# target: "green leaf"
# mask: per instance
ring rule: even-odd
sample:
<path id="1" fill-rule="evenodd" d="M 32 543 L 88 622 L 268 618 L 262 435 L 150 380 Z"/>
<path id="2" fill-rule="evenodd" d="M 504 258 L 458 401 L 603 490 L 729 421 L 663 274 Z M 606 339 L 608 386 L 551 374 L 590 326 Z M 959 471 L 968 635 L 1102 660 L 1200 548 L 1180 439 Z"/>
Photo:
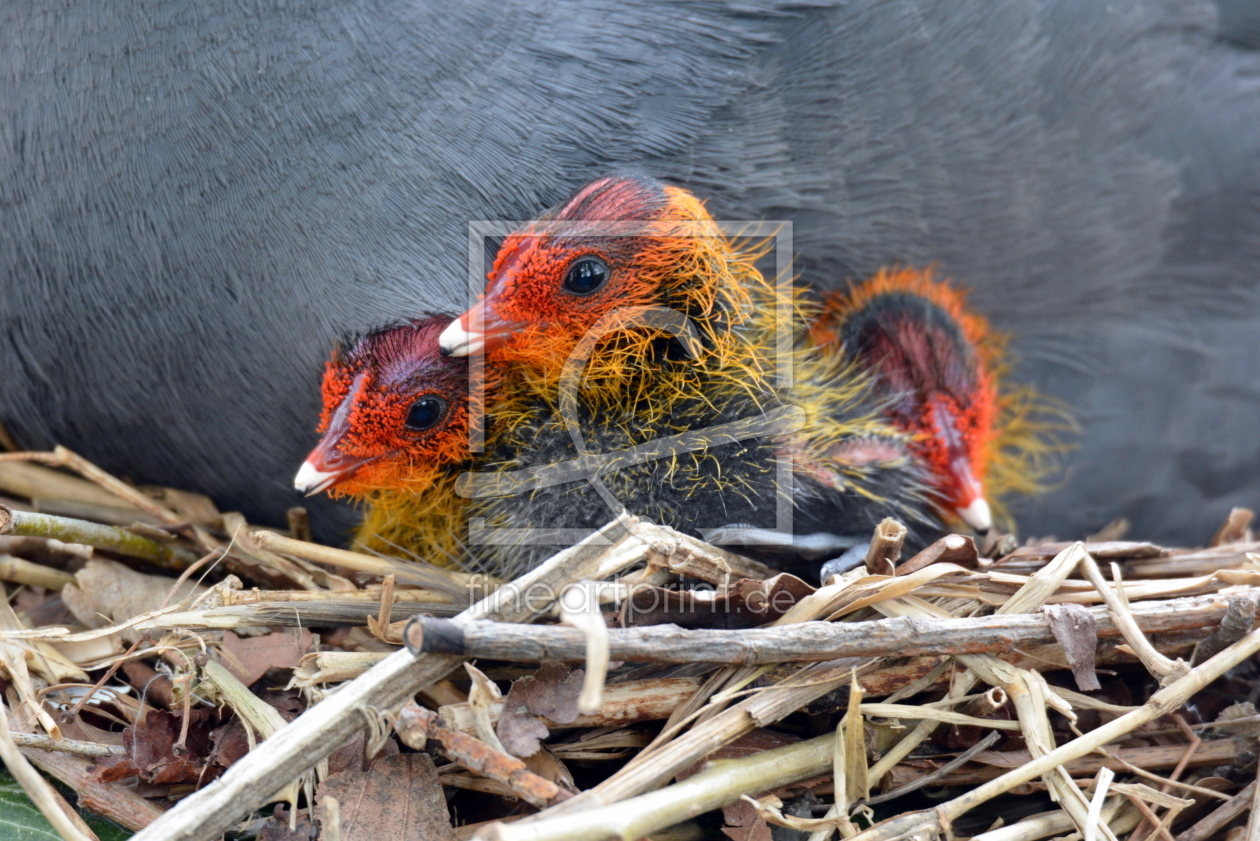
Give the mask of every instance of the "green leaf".
<path id="1" fill-rule="evenodd" d="M 7 771 L 0 768 L 0 841 L 61 841 L 60 837 L 26 795 L 22 789 Z M 125 841 L 131 837 L 131 832 L 101 817 L 89 814 L 82 814 L 87 823 L 102 841 Z"/>

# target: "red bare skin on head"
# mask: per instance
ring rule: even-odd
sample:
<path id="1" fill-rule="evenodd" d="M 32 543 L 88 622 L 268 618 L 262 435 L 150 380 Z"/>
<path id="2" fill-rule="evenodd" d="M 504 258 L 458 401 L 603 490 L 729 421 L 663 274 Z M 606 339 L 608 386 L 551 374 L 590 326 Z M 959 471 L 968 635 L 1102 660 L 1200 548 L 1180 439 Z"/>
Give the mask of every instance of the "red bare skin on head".
<path id="1" fill-rule="evenodd" d="M 562 361 L 574 342 L 606 314 L 617 309 L 671 304 L 668 279 L 693 249 L 694 232 L 686 224 L 712 222 L 700 201 L 686 192 L 643 177 L 613 176 L 591 183 L 553 213 L 504 240 L 491 271 L 481 309 L 485 321 L 479 326 L 470 313 L 460 317 L 466 329 L 483 330 L 497 359 L 537 363 L 557 354 Z"/>
<path id="2" fill-rule="evenodd" d="M 348 464 L 350 468 L 329 491 L 335 495 L 361 496 L 375 490 L 421 490 L 441 468 L 468 458 L 468 380 L 466 360 L 441 356 L 437 338 L 450 321 L 449 317 L 431 317 L 408 324 L 376 331 L 335 352 L 326 367 L 322 384 L 323 408 L 319 431 L 325 436 L 310 457 L 331 471 Z"/>
<path id="3" fill-rule="evenodd" d="M 933 281 L 929 272 L 905 271 L 882 272 L 850 295 L 830 298 L 822 315 L 812 329 L 815 342 L 839 341 L 861 366 L 875 377 L 877 393 L 888 401 L 887 415 L 899 429 L 914 434 L 911 451 L 928 468 L 943 507 L 959 511 L 983 496 L 983 481 L 995 432 L 997 389 L 990 365 L 993 341 L 983 320 L 965 310 L 962 296 L 946 284 Z"/>

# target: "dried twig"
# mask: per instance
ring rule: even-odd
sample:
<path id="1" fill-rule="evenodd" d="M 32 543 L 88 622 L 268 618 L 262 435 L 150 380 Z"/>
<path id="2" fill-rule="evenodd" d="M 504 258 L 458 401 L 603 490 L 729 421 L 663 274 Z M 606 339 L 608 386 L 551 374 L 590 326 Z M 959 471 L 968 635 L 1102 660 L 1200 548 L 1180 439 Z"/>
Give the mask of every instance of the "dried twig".
<path id="1" fill-rule="evenodd" d="M 1253 808 L 1253 801 L 1260 788 L 1254 779 L 1237 794 L 1185 831 L 1176 836 L 1175 841 L 1206 841 L 1248 810 Z"/>
<path id="2" fill-rule="evenodd" d="M 64 586 L 75 582 L 74 576 L 64 571 L 8 555 L 0 555 L 0 580 L 31 586 L 38 586 L 50 591 L 60 591 Z"/>
<path id="3" fill-rule="evenodd" d="M 964 619 L 906 617 L 853 623 L 810 622 L 743 630 L 686 630 L 667 624 L 607 631 L 611 659 L 620 661 L 670 663 L 717 663 L 747 666 L 792 662 L 815 662 L 844 657 L 905 656 L 978 653 L 1009 653 L 1015 648 L 1056 642 L 1049 619 L 1039 614 L 1002 614 Z M 417 651 L 533 663 L 549 660 L 580 663 L 586 657 L 586 636 L 578 630 L 559 626 L 524 626 L 506 623 L 452 621 L 428 616 L 415 616 L 404 633 L 410 645 Z M 1147 633 L 1217 626 L 1226 612 L 1226 604 L 1214 597 L 1195 598 L 1141 603 L 1132 608 L 1133 627 Z M 1100 637 L 1115 637 L 1125 632 L 1104 608 L 1091 610 Z M 157 621 L 174 622 L 169 616 Z"/>
<path id="4" fill-rule="evenodd" d="M 319 563 L 384 577 L 393 573 L 398 583 L 424 587 L 449 595 L 455 595 L 458 601 L 468 605 L 471 597 L 482 598 L 502 583 L 490 576 L 469 574 L 440 568 L 420 563 L 344 550 L 292 538 L 263 529 L 255 529 L 250 534 L 257 545 L 270 551 Z"/>
<path id="5" fill-rule="evenodd" d="M 52 538 L 65 542 L 84 544 L 147 561 L 156 565 L 172 569 L 180 569 L 196 560 L 195 556 L 185 550 L 165 545 L 138 535 L 126 529 L 79 520 L 32 512 L 16 511 L 0 505 L 0 535 L 9 535 Z"/>
<path id="6" fill-rule="evenodd" d="M 18 747 L 64 752 L 90 757 L 99 757 L 125 755 L 127 750 L 120 746 L 67 739 L 56 739 L 45 734 L 32 734 L 13 732 L 9 735 Z"/>
<path id="7" fill-rule="evenodd" d="M 522 761 L 468 734 L 446 727 L 437 714 L 410 702 L 402 708 L 395 722 L 395 728 L 404 744 L 419 750 L 425 748 L 427 740 L 431 739 L 442 745 L 443 753 L 463 767 L 507 785 L 515 795 L 540 808 L 544 808 L 569 797 L 570 793 L 552 782 L 530 771 Z"/>
<path id="8" fill-rule="evenodd" d="M 70 753 L 40 750 L 36 748 L 22 748 L 22 753 L 41 770 L 57 779 L 77 793 L 79 807 L 104 816 L 133 831 L 138 831 L 158 818 L 165 810 L 164 806 L 142 797 L 130 787 L 97 782 L 89 770 L 93 760 Z"/>

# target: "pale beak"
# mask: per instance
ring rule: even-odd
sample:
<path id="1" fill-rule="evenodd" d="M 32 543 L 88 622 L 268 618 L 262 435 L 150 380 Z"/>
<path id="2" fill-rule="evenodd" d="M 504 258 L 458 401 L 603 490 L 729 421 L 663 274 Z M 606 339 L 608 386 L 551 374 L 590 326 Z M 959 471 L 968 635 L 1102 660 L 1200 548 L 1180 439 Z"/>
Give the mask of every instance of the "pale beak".
<path id="1" fill-rule="evenodd" d="M 964 508 L 956 509 L 956 512 L 965 523 L 977 533 L 983 534 L 989 531 L 993 524 L 990 506 L 984 498 L 978 497 Z"/>
<path id="2" fill-rule="evenodd" d="M 950 470 L 959 487 L 963 490 L 963 500 L 967 501 L 967 505 L 956 507 L 955 512 L 964 522 L 977 533 L 982 534 L 990 530 L 993 525 L 991 508 L 984 496 L 983 485 L 973 476 L 968 460 L 964 458 L 957 458 L 952 462 Z"/>
<path id="3" fill-rule="evenodd" d="M 467 313 L 451 323 L 439 336 L 439 344 L 440 352 L 445 356 L 463 357 L 472 355 L 485 350 L 484 334 L 468 332 L 464 327 L 464 322 L 468 317 Z"/>
<path id="4" fill-rule="evenodd" d="M 523 326 L 526 322 L 504 322 L 485 300 L 473 307 L 450 324 L 439 337 L 439 350 L 445 356 L 465 357 L 500 347 Z"/>
<path id="5" fill-rule="evenodd" d="M 340 446 L 344 437 L 349 430 L 349 415 L 363 375 L 355 380 L 349 394 L 335 412 L 323 437 L 304 462 L 295 477 L 294 486 L 297 491 L 307 496 L 314 495 L 352 476 L 357 469 L 373 458 L 350 456 L 341 451 Z"/>
<path id="6" fill-rule="evenodd" d="M 309 458 L 302 465 L 295 478 L 294 485 L 297 491 L 307 496 L 313 495 L 333 485 L 343 474 L 339 472 L 321 470 L 317 464 Z"/>

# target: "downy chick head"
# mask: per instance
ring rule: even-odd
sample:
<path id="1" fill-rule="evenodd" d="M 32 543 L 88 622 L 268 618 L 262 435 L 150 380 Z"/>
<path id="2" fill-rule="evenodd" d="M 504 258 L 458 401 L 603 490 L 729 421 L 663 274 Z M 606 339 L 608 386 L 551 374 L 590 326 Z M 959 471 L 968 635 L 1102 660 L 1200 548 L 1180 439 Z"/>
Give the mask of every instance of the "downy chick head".
<path id="1" fill-rule="evenodd" d="M 467 361 L 440 354 L 437 337 L 452 322 L 450 316 L 429 316 L 405 324 L 378 329 L 337 348 L 327 364 L 322 384 L 323 411 L 319 430 L 323 435 L 296 475 L 295 488 L 308 495 L 327 490 L 334 496 L 363 497 L 377 491 L 418 493 L 428 488 L 441 470 L 468 459 L 469 398 Z"/>
<path id="2" fill-rule="evenodd" d="M 501 361 L 510 361 L 541 370 L 557 370 L 587 331 L 599 324 L 601 336 L 619 332 L 620 327 L 631 328 L 628 335 L 654 335 L 639 328 L 633 318 L 647 307 L 667 307 L 702 323 L 733 307 L 720 307 L 724 297 L 738 303 L 747 299 L 742 276 L 755 273 L 752 256 L 733 249 L 699 199 L 685 190 L 643 176 L 615 175 L 592 182 L 559 207 L 504 240 L 493 265 L 482 301 L 452 324 L 441 336 L 442 352 L 460 356 L 485 350 Z M 632 352 L 647 353 L 645 341 Z"/>
<path id="3" fill-rule="evenodd" d="M 978 532 L 988 531 L 993 525 L 992 508 L 986 496 L 985 478 L 994 454 L 999 399 L 996 373 L 1002 344 L 983 318 L 966 310 L 964 295 L 947 284 L 934 280 L 929 270 L 884 270 L 852 290 L 827 297 L 822 313 L 811 327 L 811 337 L 817 345 L 839 344 L 848 358 L 871 377 L 887 418 L 898 428 L 911 434 L 910 450 L 926 469 L 930 494 L 947 519 L 959 519 Z"/>

